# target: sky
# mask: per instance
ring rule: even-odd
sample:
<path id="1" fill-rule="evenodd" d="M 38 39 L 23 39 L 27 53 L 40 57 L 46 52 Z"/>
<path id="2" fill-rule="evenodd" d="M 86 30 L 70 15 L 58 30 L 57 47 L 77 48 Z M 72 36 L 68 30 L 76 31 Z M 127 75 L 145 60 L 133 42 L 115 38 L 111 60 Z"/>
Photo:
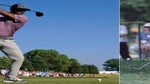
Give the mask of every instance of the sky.
<path id="1" fill-rule="evenodd" d="M 27 23 L 19 30 L 15 33 L 14 38 L 16 42 L 20 47 L 23 53 L 29 52 L 30 50 L 39 49 L 53 49 L 58 51 L 59 53 L 67 55 L 70 58 L 74 58 L 78 60 L 80 64 L 92 64 L 96 65 L 99 69 L 100 71 L 101 69 L 102 71 L 104 62 L 110 59 L 117 58 L 119 58 L 118 51 L 118 46 L 119 42 L 118 37 L 119 15 L 119 0 L 45 0 L 41 1 L 35 0 L 2 0 L 0 3 L 11 5 L 18 3 L 25 4 L 28 8 L 45 13 L 43 17 L 36 17 L 34 12 L 26 12 L 25 14 L 29 19 Z M 9 11 L 9 7 L 0 6 L 0 8 L 4 9 L 8 11 Z"/>

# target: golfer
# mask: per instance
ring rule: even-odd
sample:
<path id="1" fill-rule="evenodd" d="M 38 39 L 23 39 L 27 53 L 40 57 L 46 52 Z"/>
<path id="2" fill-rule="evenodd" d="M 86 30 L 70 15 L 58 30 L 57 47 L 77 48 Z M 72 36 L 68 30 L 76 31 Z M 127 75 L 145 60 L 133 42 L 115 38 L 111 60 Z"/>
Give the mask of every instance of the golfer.
<path id="1" fill-rule="evenodd" d="M 13 38 L 14 33 L 19 29 L 26 23 L 28 19 L 27 17 L 23 15 L 25 11 L 29 10 L 23 5 L 21 4 L 15 4 L 10 7 L 10 12 L 8 12 L 2 9 L 0 9 L 0 49 L 5 55 L 11 59 L 12 59 L 11 67 L 9 71 L 5 77 L 3 81 L 4 82 L 24 82 L 25 80 L 17 78 L 17 75 L 24 60 L 24 58 L 23 54 L 18 46 L 15 42 Z"/>
<path id="2" fill-rule="evenodd" d="M 144 23 L 144 28 L 140 33 L 141 49 L 141 53 L 142 59 L 145 58 L 150 57 L 150 23 L 146 23 L 145 25 Z M 136 52 L 137 55 L 139 51 L 139 35 L 137 35 L 136 40 L 136 44 L 132 45 L 130 48 L 131 51 Z"/>

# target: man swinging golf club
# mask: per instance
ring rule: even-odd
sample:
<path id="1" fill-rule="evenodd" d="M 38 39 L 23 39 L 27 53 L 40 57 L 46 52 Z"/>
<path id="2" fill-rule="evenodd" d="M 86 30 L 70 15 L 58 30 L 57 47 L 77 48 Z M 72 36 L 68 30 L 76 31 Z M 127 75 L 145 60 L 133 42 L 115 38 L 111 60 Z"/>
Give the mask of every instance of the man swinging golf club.
<path id="1" fill-rule="evenodd" d="M 27 9 L 24 5 L 20 4 L 15 4 L 10 7 L 10 12 L 8 12 L 2 9 L 0 9 L 0 49 L 5 55 L 11 59 L 12 59 L 12 61 L 11 66 L 9 71 L 6 75 L 3 81 L 4 82 L 25 82 L 25 80 L 17 78 L 17 75 L 24 60 L 24 58 L 23 54 L 18 46 L 13 39 L 13 36 L 15 32 L 19 29 L 26 23 L 28 19 L 27 17 L 23 15 L 26 12 L 24 11 L 28 11 L 28 7 Z"/>

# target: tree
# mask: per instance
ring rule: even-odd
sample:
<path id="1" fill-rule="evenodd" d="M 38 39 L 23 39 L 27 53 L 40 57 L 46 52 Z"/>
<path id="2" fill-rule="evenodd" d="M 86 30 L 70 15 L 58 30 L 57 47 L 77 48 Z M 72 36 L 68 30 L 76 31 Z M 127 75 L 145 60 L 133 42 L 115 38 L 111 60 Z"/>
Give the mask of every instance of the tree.
<path id="1" fill-rule="evenodd" d="M 46 50 L 38 49 L 34 50 L 32 50 L 24 54 L 25 58 L 25 60 L 21 68 L 22 69 L 24 69 L 25 71 L 26 67 L 29 71 L 36 70 L 44 71 L 47 70 L 47 66 L 46 68 L 47 64 L 46 66 L 45 56 L 46 58 L 47 56 Z"/>
<path id="2" fill-rule="evenodd" d="M 0 57 L 0 69 L 4 69 L 9 68 L 9 65 L 11 61 L 9 58 L 5 57 Z"/>
<path id="3" fill-rule="evenodd" d="M 70 67 L 70 62 L 67 56 L 62 54 L 63 55 L 59 54 L 61 55 L 58 55 L 55 63 L 55 71 L 60 71 L 67 72 L 68 70 L 69 65 Z"/>
<path id="4" fill-rule="evenodd" d="M 88 66 L 89 68 L 89 73 L 92 74 L 98 74 L 99 72 L 98 68 L 94 65 L 90 65 Z"/>
<path id="5" fill-rule="evenodd" d="M 103 67 L 104 65 L 104 70 L 109 71 L 119 71 L 119 59 L 111 59 L 107 60 L 105 63 L 104 61 Z"/>
<path id="6" fill-rule="evenodd" d="M 137 21 L 139 16 L 144 18 L 141 19 L 144 21 L 150 21 L 150 11 L 149 10 L 150 6 L 149 3 L 150 5 L 150 0 L 120 0 L 120 14 L 121 20 L 130 21 Z"/>
<path id="7" fill-rule="evenodd" d="M 26 70 L 26 69 L 30 71 L 34 70 L 45 71 L 50 71 L 48 70 L 53 71 L 60 72 L 75 73 L 80 73 L 84 71 L 81 71 L 86 69 L 82 69 L 81 65 L 77 60 L 73 58 L 69 59 L 68 56 L 64 55 L 65 54 L 61 54 L 57 51 L 55 50 L 51 50 L 35 49 L 37 50 L 32 50 L 24 54 L 25 58 L 25 60 L 21 68 L 21 69 Z M 86 72 L 91 73 L 97 73 L 97 67 L 93 65 L 91 66 L 92 65 L 87 65 L 88 70 L 86 70 L 85 74 Z"/>
<path id="8" fill-rule="evenodd" d="M 81 66 L 82 70 L 82 73 L 89 73 L 90 72 L 89 69 L 89 65 L 85 64 Z"/>
<path id="9" fill-rule="evenodd" d="M 68 70 L 69 65 L 70 67 L 70 60 L 67 56 L 63 54 L 59 54 L 59 52 L 55 50 L 49 50 L 35 49 L 37 50 L 32 50 L 26 53 L 25 54 L 25 59 L 26 57 L 24 64 L 23 62 L 23 66 L 21 68 L 23 69 L 28 68 L 28 70 L 40 70 L 45 71 L 50 70 L 59 72 L 60 71 L 67 72 Z M 30 67 L 32 68 L 29 68 Z"/>
<path id="10" fill-rule="evenodd" d="M 77 60 L 72 58 L 71 60 L 70 58 L 70 65 L 68 69 L 68 72 L 71 73 L 81 73 L 81 69 L 82 71 L 81 66 L 81 65 Z"/>
<path id="11" fill-rule="evenodd" d="M 27 60 L 24 61 L 28 61 L 29 60 L 31 63 L 33 70 L 39 70 L 43 71 L 50 70 L 55 70 L 56 65 L 55 65 L 57 62 L 58 57 L 59 53 L 55 50 L 47 50 L 38 49 L 30 51 L 26 53 L 25 54 L 25 58 L 27 58 Z M 23 67 L 27 67 L 25 64 Z"/>
<path id="12" fill-rule="evenodd" d="M 96 74 L 100 73 L 99 72 L 98 68 L 94 65 L 89 65 L 85 64 L 81 66 L 82 70 L 82 74 L 83 73 Z"/>

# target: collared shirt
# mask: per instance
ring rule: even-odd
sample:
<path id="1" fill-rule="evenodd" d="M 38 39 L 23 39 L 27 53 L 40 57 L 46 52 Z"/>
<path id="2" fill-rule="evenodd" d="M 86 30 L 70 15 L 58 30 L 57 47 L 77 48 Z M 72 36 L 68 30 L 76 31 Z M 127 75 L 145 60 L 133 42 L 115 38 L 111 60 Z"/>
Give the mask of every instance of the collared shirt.
<path id="1" fill-rule="evenodd" d="M 120 25 L 119 28 L 119 33 L 120 35 L 122 34 L 127 35 L 122 37 L 123 36 L 120 36 L 120 43 L 121 42 L 127 42 L 128 40 L 127 36 L 128 32 L 126 26 L 124 25 Z"/>
<path id="2" fill-rule="evenodd" d="M 19 29 L 27 22 L 28 18 L 26 16 L 22 15 L 16 15 L 15 13 L 15 21 L 18 21 L 16 22 L 15 22 L 0 14 L 0 37 L 12 37 L 17 30 Z"/>
<path id="3" fill-rule="evenodd" d="M 145 41 L 150 43 L 150 32 L 146 31 L 146 30 L 142 31 L 140 33 L 140 39 L 141 41 Z M 139 33 L 136 37 L 136 39 L 137 41 L 139 37 Z"/>

